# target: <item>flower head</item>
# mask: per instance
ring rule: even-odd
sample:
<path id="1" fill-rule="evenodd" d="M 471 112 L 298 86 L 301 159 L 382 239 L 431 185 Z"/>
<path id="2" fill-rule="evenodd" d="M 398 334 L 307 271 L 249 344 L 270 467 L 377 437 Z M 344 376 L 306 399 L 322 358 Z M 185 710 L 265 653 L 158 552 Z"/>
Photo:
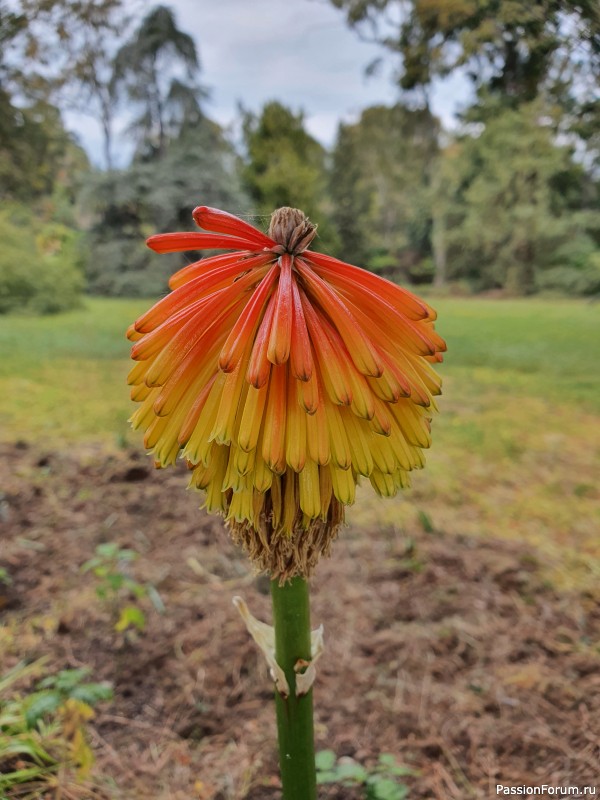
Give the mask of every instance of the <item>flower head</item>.
<path id="1" fill-rule="evenodd" d="M 207 232 L 158 234 L 147 241 L 150 248 L 159 253 L 211 249 L 232 251 L 195 262 L 171 276 L 171 291 L 128 329 L 135 365 L 129 375 L 133 399 L 141 404 L 131 419 L 134 427 L 145 430 L 145 445 L 160 466 L 170 465 L 182 454 L 192 470 L 191 485 L 206 492 L 206 509 L 224 514 L 234 538 L 245 546 L 256 564 L 281 579 L 310 572 L 321 552 L 326 552 L 343 518 L 344 505 L 353 503 L 358 476 L 366 476 L 378 494 L 389 497 L 408 484 L 408 472 L 424 465 L 423 449 L 430 446 L 430 421 L 441 382 L 429 363 L 439 361 L 446 346 L 434 329 L 435 312 L 413 294 L 369 272 L 308 249 L 317 229 L 298 209 L 282 208 L 273 214 L 268 236 L 229 213 L 202 206 L 193 211 L 194 221 Z"/>

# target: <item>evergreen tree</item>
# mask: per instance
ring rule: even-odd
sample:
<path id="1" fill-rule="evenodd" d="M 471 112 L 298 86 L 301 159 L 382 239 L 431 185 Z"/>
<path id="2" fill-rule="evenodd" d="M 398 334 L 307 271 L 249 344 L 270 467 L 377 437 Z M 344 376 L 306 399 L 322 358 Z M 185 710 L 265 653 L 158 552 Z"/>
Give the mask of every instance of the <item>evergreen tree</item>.
<path id="1" fill-rule="evenodd" d="M 338 224 L 344 246 L 349 242 L 347 255 L 357 248 L 366 266 L 400 273 L 405 279 L 421 280 L 429 277 L 431 252 L 430 167 L 438 149 L 439 123 L 428 111 L 413 111 L 399 104 L 392 107 L 377 106 L 364 110 L 357 124 L 341 126 L 333 157 L 332 192 L 335 202 L 334 218 Z"/>
<path id="2" fill-rule="evenodd" d="M 94 213 L 94 222 L 88 234 L 89 256 L 87 266 L 88 290 L 96 294 L 135 296 L 154 296 L 164 292 L 169 276 L 194 258 L 194 254 L 157 257 L 145 248 L 144 239 L 153 232 L 175 230 L 189 230 L 192 225 L 192 209 L 200 203 L 225 208 L 237 213 L 248 213 L 249 202 L 242 189 L 235 167 L 235 154 L 217 125 L 204 118 L 199 125 L 187 128 L 178 138 L 169 141 L 164 157 L 157 161 L 135 161 L 128 169 L 95 176 L 86 184 L 84 202 Z"/>
<path id="3" fill-rule="evenodd" d="M 330 221 L 331 206 L 327 191 L 326 162 L 326 151 L 305 129 L 303 113 L 296 114 L 278 102 L 266 103 L 259 117 L 244 111 L 243 126 L 245 158 L 242 170 L 242 178 L 258 212 L 267 216 L 277 207 L 288 206 L 300 208 L 310 217 L 319 223 L 318 233 L 322 247 L 330 252 L 336 250 L 338 244 L 334 228 Z"/>
<path id="4" fill-rule="evenodd" d="M 198 82 L 200 64 L 197 49 L 193 38 L 178 28 L 173 11 L 165 6 L 157 6 L 148 13 L 131 39 L 118 52 L 115 62 L 115 84 L 125 88 L 129 101 L 140 109 L 140 113 L 129 129 L 137 137 L 139 154 L 144 157 L 164 157 L 169 138 L 177 135 L 186 121 L 199 120 L 201 116 L 200 101 L 204 94 Z"/>
<path id="5" fill-rule="evenodd" d="M 340 238 L 340 258 L 351 263 L 366 264 L 369 258 L 367 227 L 369 204 L 369 193 L 361 189 L 361 178 L 364 171 L 360 156 L 361 156 L 356 126 L 340 124 L 332 159 L 330 174 L 330 191 L 333 202 L 332 211 L 332 218 Z"/>
<path id="6" fill-rule="evenodd" d="M 564 259 L 560 267 L 585 268 L 587 263 L 577 265 L 571 257 L 582 249 L 590 255 L 594 249 L 594 237 L 600 233 L 600 218 L 593 206 L 593 190 L 585 206 L 586 193 L 591 187 L 582 167 L 574 162 L 569 148 L 555 144 L 551 127 L 540 122 L 540 105 L 534 104 L 515 111 L 509 109 L 488 124 L 478 138 L 465 138 L 461 143 L 458 157 L 454 156 L 454 192 L 446 195 L 446 212 L 452 216 L 452 225 L 447 225 L 451 260 L 450 269 L 454 277 L 466 277 L 479 289 L 502 288 L 513 294 L 528 294 L 545 284 L 544 273 L 558 266 L 557 259 Z"/>

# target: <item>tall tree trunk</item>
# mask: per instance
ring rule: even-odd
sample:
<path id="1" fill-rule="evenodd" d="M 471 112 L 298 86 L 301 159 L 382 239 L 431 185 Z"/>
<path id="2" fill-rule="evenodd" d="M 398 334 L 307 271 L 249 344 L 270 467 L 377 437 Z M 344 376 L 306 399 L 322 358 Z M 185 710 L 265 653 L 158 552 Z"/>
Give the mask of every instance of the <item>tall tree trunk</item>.
<path id="1" fill-rule="evenodd" d="M 434 203 L 432 213 L 432 241 L 433 255 L 435 270 L 433 285 L 438 288 L 445 286 L 447 279 L 447 254 L 446 231 L 446 221 L 444 212 Z"/>
<path id="2" fill-rule="evenodd" d="M 535 289 L 535 260 L 536 258 L 535 247 L 531 241 L 524 241 L 515 248 L 513 262 L 508 266 L 506 274 L 505 289 L 508 294 L 519 296 L 525 296 L 533 293 Z"/>
<path id="3" fill-rule="evenodd" d="M 104 158 L 107 171 L 111 171 L 113 167 L 112 156 L 112 133 L 110 119 L 103 117 L 102 123 L 104 142 Z"/>

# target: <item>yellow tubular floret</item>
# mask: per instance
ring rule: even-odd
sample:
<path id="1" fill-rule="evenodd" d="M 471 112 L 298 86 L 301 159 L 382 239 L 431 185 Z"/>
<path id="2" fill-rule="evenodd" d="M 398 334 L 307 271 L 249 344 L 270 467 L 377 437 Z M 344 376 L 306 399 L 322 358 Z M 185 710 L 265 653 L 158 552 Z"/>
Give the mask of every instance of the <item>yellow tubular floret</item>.
<path id="1" fill-rule="evenodd" d="M 321 504 L 321 511 L 320 515 L 322 519 L 326 519 L 331 502 L 333 491 L 333 487 L 330 468 L 328 465 L 323 467 L 319 467 L 319 489 Z"/>
<path id="2" fill-rule="evenodd" d="M 245 377 L 245 360 L 241 360 L 233 371 L 227 374 L 221 396 L 219 407 L 210 437 L 221 444 L 230 444 L 234 434 L 234 428 L 239 405 L 243 405 L 248 387 Z"/>
<path id="3" fill-rule="evenodd" d="M 351 461 L 350 450 L 347 433 L 342 423 L 341 415 L 338 407 L 329 402 L 323 403 L 327 424 L 327 428 L 329 436 L 329 443 L 332 461 L 335 466 L 345 470 L 351 465 Z"/>
<path id="4" fill-rule="evenodd" d="M 258 389 L 249 385 L 243 409 L 237 440 L 239 445 L 243 450 L 250 451 L 256 448 L 258 441 L 264 414 L 268 391 L 268 384 Z"/>
<path id="5" fill-rule="evenodd" d="M 271 487 L 274 477 L 273 472 L 268 467 L 259 448 L 257 448 L 255 452 L 255 458 L 253 476 L 254 486 L 257 491 L 262 492 L 266 492 Z"/>
<path id="6" fill-rule="evenodd" d="M 315 461 L 308 459 L 303 469 L 299 474 L 298 478 L 299 482 L 299 500 L 301 509 L 308 517 L 313 519 L 319 516 L 321 508 L 320 483 L 319 476 L 319 468 Z"/>
<path id="7" fill-rule="evenodd" d="M 345 505 L 353 504 L 355 497 L 355 492 L 356 484 L 351 468 L 344 470 L 331 465 L 331 476 L 334 494 L 341 503 Z"/>
<path id="8" fill-rule="evenodd" d="M 183 454 L 188 460 L 195 464 L 201 462 L 206 464 L 208 455 L 212 448 L 212 442 L 210 435 L 214 425 L 221 398 L 222 391 L 226 378 L 225 373 L 218 373 L 216 378 L 205 402 L 195 427 L 184 449 Z"/>
<path id="9" fill-rule="evenodd" d="M 307 416 L 306 423 L 307 428 L 308 450 L 311 458 L 320 465 L 324 465 L 330 462 L 331 452 L 329 442 L 329 432 L 327 426 L 327 418 L 323 401 L 320 401 L 315 413 Z"/>
<path id="10" fill-rule="evenodd" d="M 307 453 L 307 412 L 298 404 L 297 391 L 294 379 L 289 379 L 288 384 L 288 394 L 286 440 L 286 462 L 295 472 L 300 472 L 306 463 Z"/>
<path id="11" fill-rule="evenodd" d="M 342 422 L 347 430 L 352 462 L 352 467 L 360 474 L 369 476 L 374 466 L 373 458 L 369 446 L 369 427 L 368 423 L 361 419 L 356 417 L 352 412 L 346 409 L 340 409 L 342 416 Z"/>
<path id="12" fill-rule="evenodd" d="M 264 459 L 273 471 L 279 474 L 285 471 L 285 445 L 286 423 L 286 379 L 287 365 L 272 366 L 268 399 L 262 441 L 262 451 Z"/>

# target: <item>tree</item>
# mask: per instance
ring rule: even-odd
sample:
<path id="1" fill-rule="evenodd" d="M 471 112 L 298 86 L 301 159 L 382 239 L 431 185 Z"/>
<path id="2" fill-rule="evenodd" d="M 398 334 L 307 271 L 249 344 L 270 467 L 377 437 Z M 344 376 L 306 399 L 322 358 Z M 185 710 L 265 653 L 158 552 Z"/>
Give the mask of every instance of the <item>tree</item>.
<path id="1" fill-rule="evenodd" d="M 340 258 L 351 263 L 366 265 L 369 258 L 369 247 L 367 225 L 370 202 L 369 193 L 361 188 L 361 180 L 364 172 L 359 145 L 356 126 L 340 124 L 332 157 L 329 182 L 332 201 L 332 219 L 340 238 Z"/>
<path id="2" fill-rule="evenodd" d="M 10 61 L 10 56 L 19 39 L 21 38 L 27 23 L 25 15 L 14 11 L 4 2 L 0 0 L 0 87 L 6 92 L 9 88 L 8 84 L 14 77 L 16 72 Z"/>
<path id="3" fill-rule="evenodd" d="M 379 106 L 365 109 L 356 125 L 341 125 L 333 157 L 331 191 L 335 202 L 333 216 L 340 232 L 345 256 L 350 260 L 359 252 L 363 263 L 372 268 L 399 271 L 406 277 L 418 280 L 425 278 L 423 268 L 431 253 L 430 233 L 431 225 L 430 196 L 431 164 L 438 150 L 439 122 L 426 110 L 411 110 L 398 103 L 392 107 Z"/>
<path id="4" fill-rule="evenodd" d="M 54 221 L 43 220 L 28 207 L 14 203 L 4 203 L 0 215 L 0 235 L 2 242 L 0 253 L 0 314 L 12 312 L 54 313 L 76 307 L 80 302 L 83 280 L 79 241 L 80 235 L 71 228 Z"/>
<path id="5" fill-rule="evenodd" d="M 51 99 L 61 107 L 74 109 L 97 120 L 102 130 L 104 162 L 109 169 L 113 166 L 112 154 L 113 126 L 117 102 L 114 83 L 113 61 L 119 40 L 126 32 L 130 19 L 124 9 L 122 0 L 21 0 L 26 19 L 26 43 L 20 58 L 29 66 L 23 73 L 21 88 L 24 94 Z"/>
<path id="6" fill-rule="evenodd" d="M 529 294 L 544 284 L 544 273 L 559 266 L 577 269 L 572 257 L 583 250 L 590 254 L 594 251 L 593 237 L 600 232 L 600 219 L 594 208 L 593 192 L 587 196 L 589 180 L 581 166 L 573 162 L 571 149 L 554 143 L 552 129 L 541 121 L 545 118 L 538 103 L 507 111 L 489 122 L 479 137 L 467 138 L 446 153 L 446 177 L 453 177 L 454 184 L 447 188 L 440 212 L 445 218 L 450 272 L 453 277 L 466 277 L 479 289 L 502 288 L 512 294 Z"/>
<path id="7" fill-rule="evenodd" d="M 164 292 L 170 274 L 190 261 L 192 254 L 157 257 L 151 254 L 144 245 L 145 238 L 151 233 L 167 230 L 189 230 L 192 223 L 192 210 L 200 203 L 229 209 L 238 213 L 247 213 L 250 203 L 242 189 L 235 168 L 235 154 L 217 125 L 204 118 L 199 125 L 186 129 L 178 138 L 169 141 L 164 157 L 157 161 L 136 161 L 127 169 L 91 176 L 86 183 L 83 200 L 95 217 L 88 234 L 89 256 L 87 266 L 88 291 L 98 294 L 148 297 Z"/>
<path id="8" fill-rule="evenodd" d="M 327 191 L 326 164 L 326 151 L 305 129 L 303 113 L 296 114 L 278 102 L 268 102 L 258 116 L 248 112 L 243 112 L 243 131 L 245 154 L 242 176 L 244 183 L 260 214 L 269 215 L 274 209 L 284 206 L 298 207 L 319 224 L 319 236 L 324 247 L 331 250 L 338 247 L 334 229 L 330 222 L 331 209 Z"/>
<path id="9" fill-rule="evenodd" d="M 427 103 L 428 92 L 435 77 L 444 77 L 456 69 L 463 69 L 472 80 L 481 102 L 495 96 L 510 108 L 533 101 L 542 91 L 557 90 L 555 94 L 560 101 L 577 100 L 583 77 L 588 75 L 596 82 L 600 69 L 600 17 L 596 0 L 537 0 L 530 2 L 500 0 L 403 0 L 331 0 L 332 4 L 345 11 L 349 24 L 381 44 L 397 58 L 397 80 L 401 89 L 420 92 Z"/>
<path id="10" fill-rule="evenodd" d="M 79 172 L 88 168 L 87 158 L 81 148 L 76 145 L 64 128 L 59 110 L 50 104 L 41 101 L 29 106 L 21 107 L 14 104 L 11 97 L 0 88 L 0 199 L 10 198 L 30 202 L 53 192 L 57 182 L 72 186 Z M 63 173 L 68 163 L 74 168 L 68 175 Z"/>
<path id="11" fill-rule="evenodd" d="M 200 64 L 194 39 L 178 29 L 173 11 L 165 6 L 158 6 L 150 11 L 132 37 L 118 52 L 115 62 L 115 82 L 124 86 L 129 100 L 142 111 L 131 127 L 138 139 L 140 154 L 161 157 L 165 155 L 168 138 L 177 134 L 185 122 L 201 117 L 200 101 L 204 94 L 197 80 Z"/>

